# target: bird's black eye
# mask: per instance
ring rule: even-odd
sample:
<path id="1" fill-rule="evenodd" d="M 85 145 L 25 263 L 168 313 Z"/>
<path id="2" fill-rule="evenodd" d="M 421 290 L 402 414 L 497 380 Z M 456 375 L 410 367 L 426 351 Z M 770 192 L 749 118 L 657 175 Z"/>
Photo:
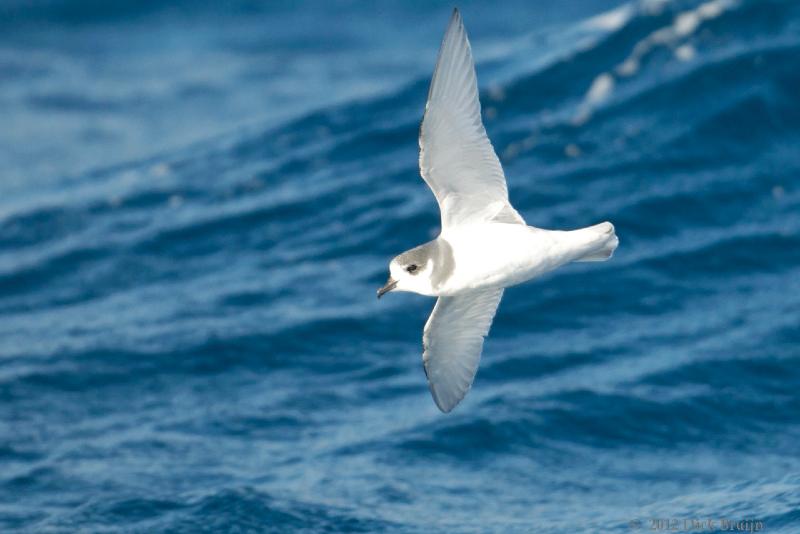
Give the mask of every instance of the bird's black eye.
<path id="1" fill-rule="evenodd" d="M 406 268 L 406 271 L 410 273 L 414 273 L 417 269 L 418 268 L 416 264 L 412 264 Z"/>

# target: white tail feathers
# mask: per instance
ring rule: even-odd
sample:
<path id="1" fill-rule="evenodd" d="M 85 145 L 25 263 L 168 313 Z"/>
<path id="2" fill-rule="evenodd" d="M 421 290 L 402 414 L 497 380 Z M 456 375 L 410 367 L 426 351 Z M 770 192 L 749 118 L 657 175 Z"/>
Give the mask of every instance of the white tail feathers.
<path id="1" fill-rule="evenodd" d="M 597 245 L 589 252 L 576 261 L 582 262 L 599 261 L 604 261 L 610 258 L 618 245 L 619 241 L 615 233 L 614 225 L 609 222 L 604 222 L 593 226 L 585 228 L 584 231 L 593 233 L 597 235 Z"/>

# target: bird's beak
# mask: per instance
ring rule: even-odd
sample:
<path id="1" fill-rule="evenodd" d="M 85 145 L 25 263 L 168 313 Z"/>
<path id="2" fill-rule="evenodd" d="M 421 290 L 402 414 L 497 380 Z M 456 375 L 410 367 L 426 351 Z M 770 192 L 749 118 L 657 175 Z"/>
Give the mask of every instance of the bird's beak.
<path id="1" fill-rule="evenodd" d="M 398 282 L 390 277 L 385 285 L 377 291 L 377 298 L 380 299 L 385 293 L 389 292 L 397 286 Z"/>

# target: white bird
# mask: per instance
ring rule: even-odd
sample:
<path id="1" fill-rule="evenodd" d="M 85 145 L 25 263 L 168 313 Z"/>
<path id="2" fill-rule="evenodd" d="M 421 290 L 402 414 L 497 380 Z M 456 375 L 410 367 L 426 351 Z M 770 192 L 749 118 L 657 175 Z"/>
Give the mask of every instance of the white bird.
<path id="1" fill-rule="evenodd" d="M 458 10 L 454 10 L 440 49 L 420 130 L 420 173 L 436 197 L 441 213 L 441 233 L 436 239 L 397 256 L 390 263 L 390 276 L 385 286 L 378 290 L 378 298 L 393 290 L 439 297 L 423 332 L 423 362 L 433 399 L 440 410 L 450 412 L 464 397 L 472 385 L 480 360 L 484 339 L 488 332 L 505 288 L 524 282 L 572 261 L 602 261 L 610 258 L 618 244 L 613 225 L 608 222 L 573 231 L 551 231 L 528 226 L 509 201 L 504 173 L 482 123 L 474 63 L 469 42 Z"/>

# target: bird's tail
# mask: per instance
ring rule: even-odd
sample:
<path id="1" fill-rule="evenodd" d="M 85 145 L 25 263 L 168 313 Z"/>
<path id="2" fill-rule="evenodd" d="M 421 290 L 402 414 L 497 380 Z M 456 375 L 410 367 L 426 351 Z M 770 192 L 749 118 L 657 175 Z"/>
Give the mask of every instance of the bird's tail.
<path id="1" fill-rule="evenodd" d="M 596 245 L 586 254 L 574 261 L 584 262 L 595 261 L 604 261 L 610 258 L 618 245 L 619 241 L 615 233 L 614 225 L 609 222 L 605 222 L 586 228 L 580 231 L 596 234 Z"/>

